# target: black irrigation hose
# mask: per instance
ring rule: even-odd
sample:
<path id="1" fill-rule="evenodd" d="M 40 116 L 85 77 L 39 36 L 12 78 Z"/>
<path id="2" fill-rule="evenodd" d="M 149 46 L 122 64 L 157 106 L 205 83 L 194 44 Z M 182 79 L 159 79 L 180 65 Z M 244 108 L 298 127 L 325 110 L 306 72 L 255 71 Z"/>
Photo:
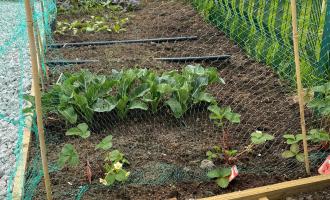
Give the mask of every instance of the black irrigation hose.
<path id="1" fill-rule="evenodd" d="M 227 59 L 231 57 L 231 55 L 219 55 L 217 56 L 210 56 L 192 57 L 177 57 L 159 58 L 155 58 L 155 60 L 163 61 L 174 62 L 193 62 L 210 61 L 222 61 Z"/>
<path id="2" fill-rule="evenodd" d="M 48 61 L 47 60 L 46 65 L 50 67 L 59 65 L 62 66 L 66 65 L 79 64 L 92 63 L 99 62 L 99 60 L 51 60 L 53 61 Z"/>
<path id="3" fill-rule="evenodd" d="M 73 47 L 92 46 L 110 45 L 119 44 L 127 44 L 142 43 L 146 43 L 155 42 L 153 43 L 169 42 L 184 41 L 191 40 L 195 40 L 199 37 L 195 36 L 184 36 L 180 37 L 160 38 L 146 39 L 128 40 L 108 41 L 101 41 L 87 42 L 67 43 L 58 43 L 52 44 L 47 47 L 52 48 L 58 48 Z"/>

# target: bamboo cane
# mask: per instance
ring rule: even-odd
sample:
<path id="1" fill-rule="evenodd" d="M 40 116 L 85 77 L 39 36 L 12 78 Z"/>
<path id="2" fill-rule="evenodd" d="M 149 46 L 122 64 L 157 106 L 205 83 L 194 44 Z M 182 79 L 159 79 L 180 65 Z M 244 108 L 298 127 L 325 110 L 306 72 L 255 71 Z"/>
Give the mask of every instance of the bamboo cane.
<path id="1" fill-rule="evenodd" d="M 37 118 L 38 133 L 39 137 L 40 146 L 42 162 L 43 169 L 44 175 L 44 179 L 47 196 L 47 200 L 52 200 L 51 188 L 50 183 L 46 153 L 46 147 L 44 133 L 42 118 L 41 99 L 40 86 L 38 73 L 37 58 L 36 42 L 35 41 L 33 29 L 33 21 L 30 0 L 25 0 L 25 7 L 27 27 L 28 32 L 30 52 L 31 56 L 32 70 L 32 76 L 34 84 L 35 102 Z"/>
<path id="2" fill-rule="evenodd" d="M 303 94 L 304 96 L 301 78 L 300 66 L 299 49 L 298 33 L 297 22 L 297 15 L 296 0 L 291 0 L 292 18 L 292 22 L 293 40 L 294 52 L 296 69 L 296 73 L 297 89 L 299 101 L 300 119 L 301 128 L 303 137 L 304 158 L 305 166 L 307 174 L 310 175 L 310 167 L 308 153 L 308 148 L 306 130 L 305 118 L 304 109 L 304 101 Z"/>

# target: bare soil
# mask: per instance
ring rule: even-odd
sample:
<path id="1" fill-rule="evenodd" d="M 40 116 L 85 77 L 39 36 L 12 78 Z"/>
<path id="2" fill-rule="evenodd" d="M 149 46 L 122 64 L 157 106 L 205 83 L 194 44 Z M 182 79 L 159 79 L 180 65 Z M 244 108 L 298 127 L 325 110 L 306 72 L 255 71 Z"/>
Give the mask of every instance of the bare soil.
<path id="1" fill-rule="evenodd" d="M 50 162 L 55 163 L 62 146 L 66 143 L 74 144 L 80 155 L 81 163 L 77 168 L 66 168 L 51 174 L 51 178 L 55 199 L 75 199 L 81 186 L 88 185 L 84 174 L 86 161 L 90 161 L 93 173 L 93 181 L 88 190 L 82 195 L 82 199 L 164 199 L 171 198 L 184 199 L 205 197 L 305 177 L 303 164 L 281 158 L 281 152 L 287 148 L 281 136 L 287 132 L 300 132 L 298 106 L 293 100 L 288 83 L 280 79 L 272 69 L 251 59 L 233 42 L 225 36 L 225 34 L 203 20 L 190 4 L 183 1 L 144 0 L 140 9 L 126 14 L 130 19 L 126 27 L 127 31 L 118 34 L 112 33 L 81 34 L 77 36 L 54 35 L 57 42 L 65 42 L 134 39 L 179 36 L 198 36 L 198 40 L 170 43 L 157 43 L 68 48 L 48 51 L 48 59 L 98 59 L 98 63 L 56 68 L 52 70 L 51 85 L 58 77 L 61 71 L 75 71 L 85 68 L 100 74 L 110 73 L 112 68 L 119 69 L 131 67 L 142 67 L 162 71 L 176 69 L 180 70 L 184 65 L 197 63 L 173 63 L 157 61 L 153 58 L 179 56 L 196 56 L 229 54 L 233 56 L 227 62 L 205 62 L 199 63 L 206 67 L 211 66 L 218 67 L 220 76 L 226 80 L 226 85 L 214 85 L 209 88 L 221 105 L 231 106 L 234 111 L 241 114 L 241 123 L 237 125 L 225 125 L 230 136 L 228 142 L 233 149 L 243 150 L 249 143 L 249 134 L 256 130 L 260 130 L 275 135 L 275 140 L 259 147 L 239 160 L 238 165 L 241 174 L 225 189 L 218 188 L 215 183 L 204 178 L 206 172 L 199 168 L 208 148 L 221 143 L 223 133 L 212 124 L 208 117 L 208 113 L 203 105 L 191 108 L 187 115 L 178 121 L 168 114 L 168 110 L 164 109 L 155 114 L 140 112 L 130 114 L 126 120 L 120 120 L 112 113 L 96 116 L 92 129 L 93 135 L 87 140 L 64 136 L 67 126 L 60 120 L 53 116 L 48 116 L 46 123 L 48 158 Z M 127 169 L 132 172 L 132 178 L 128 183 L 111 187 L 101 187 L 98 180 L 103 176 L 103 152 L 93 150 L 96 143 L 109 134 L 113 134 L 114 147 L 122 151 L 131 163 Z M 35 195 L 35 199 L 44 199 L 44 186 L 40 183 Z M 57 20 L 82 18 L 86 16 L 74 16 L 60 15 Z M 307 110 L 306 119 L 312 118 Z"/>

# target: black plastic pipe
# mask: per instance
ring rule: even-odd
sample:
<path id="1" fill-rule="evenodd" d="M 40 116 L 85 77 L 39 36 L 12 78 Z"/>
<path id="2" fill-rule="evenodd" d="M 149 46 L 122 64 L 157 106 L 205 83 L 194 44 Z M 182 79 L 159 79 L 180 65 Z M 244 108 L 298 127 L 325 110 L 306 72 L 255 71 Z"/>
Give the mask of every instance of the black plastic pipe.
<path id="1" fill-rule="evenodd" d="M 101 41 L 87 42 L 67 43 L 58 43 L 52 44 L 47 47 L 52 48 L 60 48 L 73 47 L 92 46 L 110 45 L 119 44 L 127 44 L 142 43 L 146 43 L 155 42 L 153 43 L 169 42 L 184 41 L 191 40 L 195 40 L 199 37 L 195 36 L 184 36 L 180 37 L 160 38 L 147 39 L 127 40 L 107 41 Z"/>
<path id="2" fill-rule="evenodd" d="M 53 60 L 51 61 L 47 61 L 46 64 L 47 66 L 51 66 L 50 67 L 59 65 L 62 66 L 66 65 L 79 64 L 92 63 L 99 62 L 99 60 Z"/>
<path id="3" fill-rule="evenodd" d="M 219 55 L 217 56 L 210 56 L 192 57 L 177 57 L 159 58 L 155 58 L 155 60 L 163 61 L 174 62 L 193 62 L 210 61 L 222 61 L 227 59 L 231 57 L 231 55 Z"/>

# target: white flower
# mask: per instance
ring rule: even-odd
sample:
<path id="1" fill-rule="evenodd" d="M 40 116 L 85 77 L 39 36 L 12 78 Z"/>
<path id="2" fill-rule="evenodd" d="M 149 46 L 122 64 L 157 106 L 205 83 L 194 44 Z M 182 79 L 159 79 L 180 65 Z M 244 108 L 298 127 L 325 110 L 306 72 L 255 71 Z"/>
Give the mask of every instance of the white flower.
<path id="1" fill-rule="evenodd" d="M 99 180 L 101 184 L 106 185 L 108 184 L 106 180 L 101 178 Z"/>
<path id="2" fill-rule="evenodd" d="M 128 177 L 130 174 L 130 172 L 126 172 L 125 176 Z"/>
<path id="3" fill-rule="evenodd" d="M 122 163 L 118 162 L 117 161 L 114 165 L 114 169 L 117 170 L 123 169 L 122 168 Z"/>

